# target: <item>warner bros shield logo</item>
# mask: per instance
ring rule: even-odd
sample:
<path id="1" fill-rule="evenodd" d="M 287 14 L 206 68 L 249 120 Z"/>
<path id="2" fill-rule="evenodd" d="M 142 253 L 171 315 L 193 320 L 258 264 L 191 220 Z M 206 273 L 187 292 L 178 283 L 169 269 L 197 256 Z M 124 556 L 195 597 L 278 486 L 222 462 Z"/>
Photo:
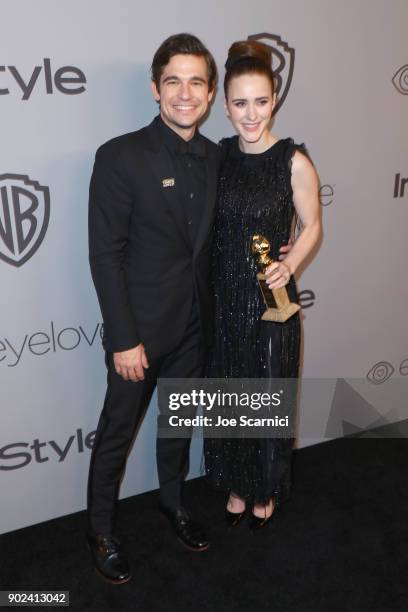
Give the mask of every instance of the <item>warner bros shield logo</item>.
<path id="1" fill-rule="evenodd" d="M 50 212 L 50 197 L 48 187 L 42 186 L 36 181 L 31 180 L 27 175 L 11 174 L 2 174 L 0 178 L 0 259 L 13 266 L 20 267 L 32 257 L 42 243 L 48 227 Z"/>
<path id="2" fill-rule="evenodd" d="M 279 35 L 264 33 L 248 35 L 248 40 L 256 40 L 269 46 L 272 52 L 272 67 L 275 78 L 275 82 L 277 97 L 277 103 L 272 114 L 276 114 L 283 104 L 286 98 L 290 88 L 294 71 L 295 53 L 295 49 L 290 47 Z"/>

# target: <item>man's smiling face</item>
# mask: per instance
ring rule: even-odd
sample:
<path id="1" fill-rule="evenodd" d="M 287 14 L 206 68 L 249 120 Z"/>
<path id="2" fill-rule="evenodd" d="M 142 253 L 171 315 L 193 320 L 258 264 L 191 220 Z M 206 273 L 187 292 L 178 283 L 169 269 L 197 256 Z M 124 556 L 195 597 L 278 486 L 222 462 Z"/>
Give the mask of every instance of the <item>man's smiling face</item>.
<path id="1" fill-rule="evenodd" d="M 151 85 L 154 97 L 160 104 L 161 117 L 166 124 L 183 138 L 187 140 L 193 136 L 196 127 L 200 120 L 205 114 L 214 92 L 209 90 L 207 65 L 204 57 L 187 54 L 179 54 L 173 56 L 163 70 L 160 80 L 160 89 L 158 90 L 153 80 Z"/>

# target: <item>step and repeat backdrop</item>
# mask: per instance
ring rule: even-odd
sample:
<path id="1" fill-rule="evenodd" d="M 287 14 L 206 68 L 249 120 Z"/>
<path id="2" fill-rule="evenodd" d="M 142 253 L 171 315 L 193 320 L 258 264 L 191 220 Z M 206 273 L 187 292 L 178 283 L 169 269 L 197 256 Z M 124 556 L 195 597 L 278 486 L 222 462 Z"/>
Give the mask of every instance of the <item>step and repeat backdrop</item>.
<path id="1" fill-rule="evenodd" d="M 0 162 L 0 532 L 6 532 L 85 508 L 87 472 L 94 432 L 104 396 L 106 375 L 101 344 L 102 321 L 88 266 L 87 237 L 88 186 L 96 148 L 107 139 L 148 124 L 158 111 L 149 88 L 150 62 L 157 47 L 169 35 L 183 30 L 198 35 L 214 53 L 222 76 L 227 49 L 232 42 L 253 35 L 272 47 L 276 74 L 280 84 L 280 107 L 274 119 L 274 134 L 306 144 L 319 173 L 324 236 L 321 248 L 299 278 L 304 330 L 303 377 L 341 381 L 329 389 L 326 403 L 317 402 L 313 417 L 322 430 L 300 427 L 298 446 L 342 435 L 372 423 L 396 422 L 403 417 L 393 406 L 393 390 L 408 374 L 407 308 L 408 296 L 406 279 L 408 204 L 408 49 L 406 33 L 408 6 L 405 0 L 359 0 L 340 3 L 335 0 L 257 0 L 251 4 L 234 0 L 136 2 L 132 0 L 42 1 L 2 0 L 3 29 L 0 44 L 0 111 L 1 133 Z M 156 401 L 154 397 L 132 451 L 121 491 L 121 498 L 157 487 L 155 459 Z M 233 132 L 224 113 L 221 86 L 202 132 L 215 141 Z M 193 441 L 190 476 L 201 474 L 201 440 Z M 370 398 L 363 399 L 359 385 L 369 389 Z M 366 421 L 358 419 L 360 399 Z"/>

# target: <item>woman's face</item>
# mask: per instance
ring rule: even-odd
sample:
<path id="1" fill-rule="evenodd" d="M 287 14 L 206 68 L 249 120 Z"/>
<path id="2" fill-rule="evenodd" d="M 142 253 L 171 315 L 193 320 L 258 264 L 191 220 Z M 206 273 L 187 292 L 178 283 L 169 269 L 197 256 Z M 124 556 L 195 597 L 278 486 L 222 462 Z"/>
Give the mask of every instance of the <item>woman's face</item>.
<path id="1" fill-rule="evenodd" d="M 269 124 L 276 101 L 276 94 L 272 94 L 271 82 L 265 74 L 249 73 L 232 78 L 229 84 L 225 106 L 226 111 L 243 144 L 248 143 L 253 151 L 254 147 L 262 151 L 263 146 L 267 147 L 270 139 Z"/>

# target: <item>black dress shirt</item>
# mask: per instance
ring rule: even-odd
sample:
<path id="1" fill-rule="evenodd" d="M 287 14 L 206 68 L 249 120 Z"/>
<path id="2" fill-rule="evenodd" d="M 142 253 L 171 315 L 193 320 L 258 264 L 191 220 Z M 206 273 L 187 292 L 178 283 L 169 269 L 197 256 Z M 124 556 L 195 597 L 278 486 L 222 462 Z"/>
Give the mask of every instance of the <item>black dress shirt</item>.
<path id="1" fill-rule="evenodd" d="M 175 169 L 175 184 L 180 197 L 180 204 L 183 208 L 189 235 L 193 246 L 197 235 L 198 229 L 205 203 L 206 193 L 206 172 L 205 161 L 206 151 L 204 141 L 197 129 L 191 141 L 185 141 L 175 132 L 158 116 L 157 120 L 164 142 L 172 157 Z"/>

